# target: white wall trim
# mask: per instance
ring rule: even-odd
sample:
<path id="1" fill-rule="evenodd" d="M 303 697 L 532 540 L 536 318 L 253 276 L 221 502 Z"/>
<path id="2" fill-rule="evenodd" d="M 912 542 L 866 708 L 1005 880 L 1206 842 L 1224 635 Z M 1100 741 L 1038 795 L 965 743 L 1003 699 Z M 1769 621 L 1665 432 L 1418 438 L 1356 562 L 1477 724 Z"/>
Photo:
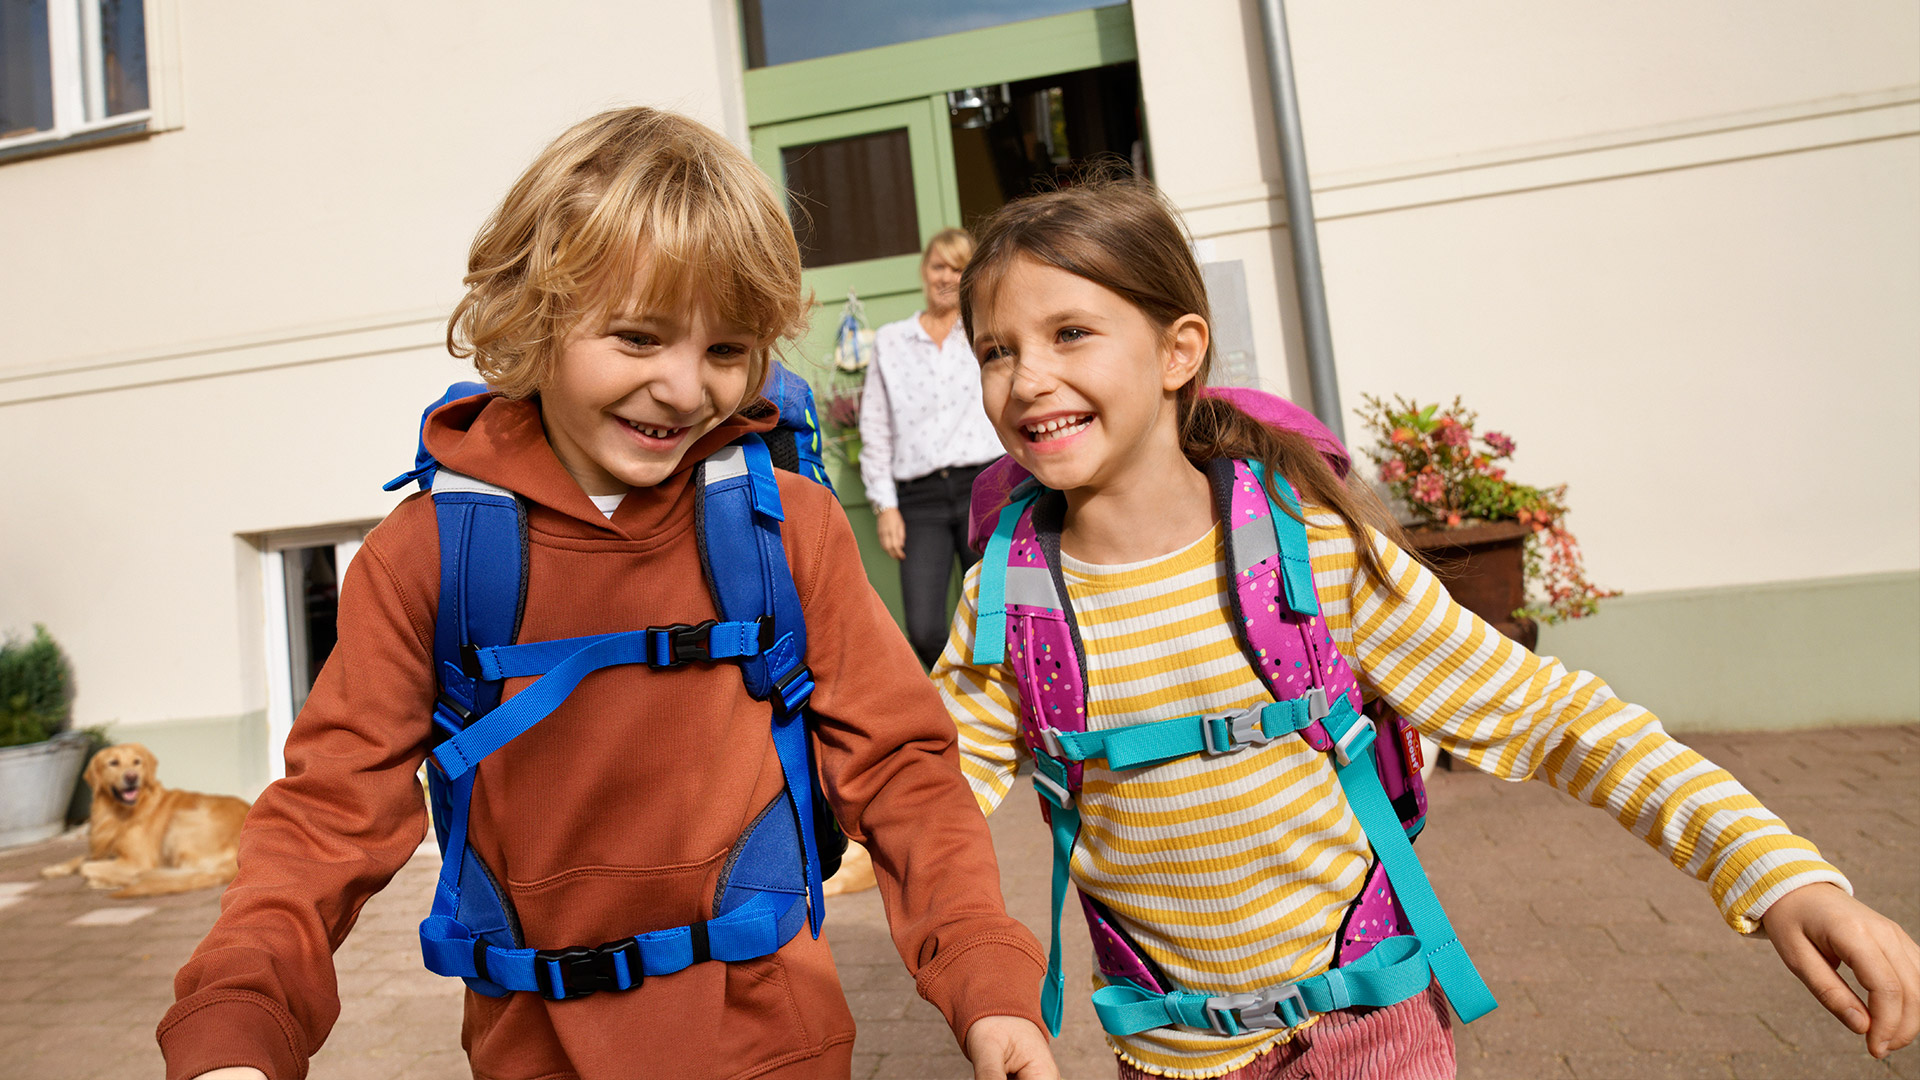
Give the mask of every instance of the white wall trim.
<path id="1" fill-rule="evenodd" d="M 348 322 L 297 329 L 284 329 L 237 338 L 161 350 L 59 361 L 43 365 L 0 370 L 0 407 L 81 395 L 431 348 L 443 348 L 448 307 L 378 315 Z"/>
<path id="2" fill-rule="evenodd" d="M 1389 167 L 1319 175 L 1312 178 L 1316 219 L 1324 221 L 1465 200 L 1915 135 L 1920 135 L 1920 85 L 1774 108 Z M 1176 198 L 1194 236 L 1200 238 L 1285 226 L 1284 192 L 1277 180 Z"/>

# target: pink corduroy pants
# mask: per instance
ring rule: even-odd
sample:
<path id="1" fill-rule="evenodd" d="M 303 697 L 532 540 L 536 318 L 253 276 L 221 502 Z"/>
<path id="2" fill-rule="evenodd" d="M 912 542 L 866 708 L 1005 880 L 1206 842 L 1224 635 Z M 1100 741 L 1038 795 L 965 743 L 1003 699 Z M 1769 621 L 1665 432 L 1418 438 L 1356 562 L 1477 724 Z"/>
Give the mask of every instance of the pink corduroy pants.
<path id="1" fill-rule="evenodd" d="M 1450 1080 L 1456 1076 L 1455 1050 L 1448 1007 L 1437 985 L 1424 994 L 1385 1008 L 1345 1010 L 1324 1015 L 1317 1023 L 1247 1064 L 1221 1076 L 1217 1080 Z M 1163 1080 L 1120 1060 L 1119 1080 Z"/>

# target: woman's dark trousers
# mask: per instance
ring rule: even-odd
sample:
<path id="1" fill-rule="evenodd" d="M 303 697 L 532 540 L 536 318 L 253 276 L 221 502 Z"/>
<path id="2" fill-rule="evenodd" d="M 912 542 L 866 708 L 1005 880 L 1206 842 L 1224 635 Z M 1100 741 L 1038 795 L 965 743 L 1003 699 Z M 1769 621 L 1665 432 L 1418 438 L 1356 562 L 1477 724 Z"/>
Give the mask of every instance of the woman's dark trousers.
<path id="1" fill-rule="evenodd" d="M 948 640 L 952 611 L 948 605 L 949 583 L 957 557 L 963 572 L 978 561 L 979 555 L 967 546 L 970 492 L 973 481 L 985 465 L 948 468 L 896 485 L 905 529 L 905 556 L 901 564 L 902 599 L 908 638 L 924 667 L 932 668 Z"/>

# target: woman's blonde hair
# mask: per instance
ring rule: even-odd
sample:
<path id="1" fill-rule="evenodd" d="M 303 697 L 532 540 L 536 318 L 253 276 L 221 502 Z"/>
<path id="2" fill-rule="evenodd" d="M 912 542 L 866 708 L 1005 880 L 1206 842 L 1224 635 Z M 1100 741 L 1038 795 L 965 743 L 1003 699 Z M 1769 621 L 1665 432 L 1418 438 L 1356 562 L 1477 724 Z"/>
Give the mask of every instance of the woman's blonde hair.
<path id="1" fill-rule="evenodd" d="M 1097 178 L 1080 186 L 1033 195 L 1008 204 L 979 226 L 978 252 L 960 279 L 958 303 L 969 336 L 977 340 L 983 320 L 991 322 L 994 299 L 1015 262 L 1023 257 L 1092 281 L 1130 302 L 1165 334 L 1188 313 L 1212 322 L 1206 285 L 1176 211 L 1144 180 Z M 1199 468 L 1220 457 L 1262 462 L 1271 474 L 1284 476 L 1305 500 L 1332 509 L 1357 538 L 1365 536 L 1364 524 L 1399 542 L 1405 535 L 1370 488 L 1357 476 L 1339 477 L 1305 435 L 1262 423 L 1225 399 L 1201 395 L 1215 357 L 1212 338 L 1196 374 L 1176 392 L 1178 433 L 1183 454 Z M 1397 597 L 1401 591 L 1371 543 L 1361 542 L 1355 552 L 1365 572 Z"/>
<path id="2" fill-rule="evenodd" d="M 922 270 L 936 254 L 957 271 L 964 271 L 969 263 L 974 251 L 974 239 L 966 229 L 957 227 L 948 227 L 934 234 L 928 241 L 921 260 Z"/>
<path id="3" fill-rule="evenodd" d="M 756 338 L 746 404 L 754 402 L 765 379 L 770 352 L 804 332 L 809 304 L 802 292 L 799 249 L 777 190 L 746 155 L 713 130 L 682 116 L 645 107 L 607 111 L 573 126 L 544 149 L 517 181 L 478 233 L 470 251 L 465 293 L 447 323 L 449 352 L 469 358 L 491 387 L 511 397 L 528 397 L 548 381 L 566 337 L 583 318 L 633 303 L 639 311 L 680 313 L 705 302 L 722 323 L 749 331 Z"/>

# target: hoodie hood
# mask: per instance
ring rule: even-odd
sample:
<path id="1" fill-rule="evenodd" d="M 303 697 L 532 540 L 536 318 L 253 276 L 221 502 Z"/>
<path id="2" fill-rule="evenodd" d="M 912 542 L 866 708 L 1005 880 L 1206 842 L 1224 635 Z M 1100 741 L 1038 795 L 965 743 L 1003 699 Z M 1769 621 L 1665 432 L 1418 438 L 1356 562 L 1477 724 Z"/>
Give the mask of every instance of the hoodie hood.
<path id="1" fill-rule="evenodd" d="M 696 466 L 713 452 L 747 433 L 770 431 L 778 422 L 775 411 L 754 419 L 735 414 L 696 441 L 667 478 L 651 488 L 632 488 L 609 522 L 565 468 L 547 441 L 537 399 L 516 400 L 489 393 L 450 402 L 429 415 L 422 431 L 422 443 L 440 464 L 454 471 L 513 491 L 534 506 L 590 527 L 593 533 L 639 538 L 691 518 L 691 501 L 686 498 Z"/>

